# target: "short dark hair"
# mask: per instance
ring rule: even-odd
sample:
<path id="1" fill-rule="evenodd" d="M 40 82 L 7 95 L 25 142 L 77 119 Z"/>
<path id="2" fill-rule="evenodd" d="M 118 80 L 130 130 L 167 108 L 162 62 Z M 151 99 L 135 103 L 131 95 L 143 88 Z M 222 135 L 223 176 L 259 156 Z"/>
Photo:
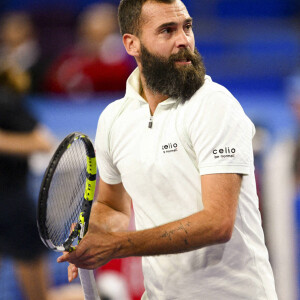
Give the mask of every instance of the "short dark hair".
<path id="1" fill-rule="evenodd" d="M 118 14 L 119 23 L 120 29 L 121 34 L 123 35 L 126 33 L 137 35 L 139 34 L 139 29 L 141 21 L 141 13 L 143 5 L 148 1 L 170 4 L 176 1 L 177 0 L 121 0 L 119 5 Z"/>

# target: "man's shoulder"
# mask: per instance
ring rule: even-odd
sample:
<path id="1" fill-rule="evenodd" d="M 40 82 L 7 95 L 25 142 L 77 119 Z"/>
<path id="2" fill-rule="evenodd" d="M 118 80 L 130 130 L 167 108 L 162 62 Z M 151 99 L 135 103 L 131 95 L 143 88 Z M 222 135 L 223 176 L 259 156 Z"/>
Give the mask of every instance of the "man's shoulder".
<path id="1" fill-rule="evenodd" d="M 193 96 L 187 104 L 192 107 L 197 106 L 209 106 L 217 104 L 215 103 L 225 102 L 228 104 L 230 103 L 235 104 L 233 103 L 238 103 L 237 99 L 235 98 L 227 88 L 213 81 L 212 80 L 210 76 L 206 76 L 204 84 L 199 89 Z"/>
<path id="2" fill-rule="evenodd" d="M 211 77 L 206 75 L 205 77 L 205 81 L 203 85 L 196 93 L 197 96 L 200 97 L 204 97 L 209 96 L 215 93 L 223 93 L 228 96 L 233 97 L 232 95 L 227 88 L 220 84 L 212 80 Z"/>
<path id="3" fill-rule="evenodd" d="M 102 143 L 103 145 L 103 137 L 108 135 L 107 134 L 110 132 L 112 125 L 118 114 L 119 109 L 122 104 L 122 99 L 117 100 L 113 101 L 106 106 L 101 113 L 98 121 L 96 137 L 96 142 L 98 139 L 102 139 L 101 145 Z"/>
<path id="4" fill-rule="evenodd" d="M 122 99 L 115 100 L 108 104 L 102 112 L 100 116 L 100 118 L 110 119 L 113 118 L 119 113 L 123 106 L 125 101 L 125 98 L 120 98 Z"/>

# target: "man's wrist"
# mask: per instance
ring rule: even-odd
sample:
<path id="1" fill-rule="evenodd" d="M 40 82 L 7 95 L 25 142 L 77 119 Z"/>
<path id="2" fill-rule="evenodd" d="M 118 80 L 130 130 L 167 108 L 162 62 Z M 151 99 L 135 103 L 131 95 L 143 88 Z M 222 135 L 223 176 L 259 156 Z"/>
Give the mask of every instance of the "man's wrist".
<path id="1" fill-rule="evenodd" d="M 136 251 L 137 247 L 133 241 L 133 236 L 134 232 L 115 232 L 111 234 L 113 234 L 115 238 L 114 240 L 115 246 L 113 247 L 117 250 L 114 251 L 114 258 L 123 258 L 131 256 L 135 256 L 137 255 Z"/>

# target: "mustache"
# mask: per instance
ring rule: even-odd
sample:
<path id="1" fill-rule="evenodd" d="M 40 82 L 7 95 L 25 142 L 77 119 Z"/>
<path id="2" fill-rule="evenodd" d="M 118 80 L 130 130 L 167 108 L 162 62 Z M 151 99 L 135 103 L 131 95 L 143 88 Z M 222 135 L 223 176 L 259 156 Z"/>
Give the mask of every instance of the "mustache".
<path id="1" fill-rule="evenodd" d="M 175 54 L 170 55 L 169 59 L 167 60 L 172 63 L 173 63 L 180 60 L 185 60 L 190 61 L 194 64 L 197 60 L 197 55 L 188 49 L 186 48 L 182 48 L 184 49 L 179 50 L 179 52 Z"/>

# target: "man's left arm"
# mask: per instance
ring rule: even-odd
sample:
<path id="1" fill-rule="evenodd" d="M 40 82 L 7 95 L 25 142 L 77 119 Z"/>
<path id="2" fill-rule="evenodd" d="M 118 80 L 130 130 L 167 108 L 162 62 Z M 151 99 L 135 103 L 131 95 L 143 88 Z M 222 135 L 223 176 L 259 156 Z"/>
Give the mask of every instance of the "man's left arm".
<path id="1" fill-rule="evenodd" d="M 230 240 L 234 226 L 236 213 L 242 178 L 240 174 L 210 174 L 201 176 L 202 199 L 204 207 L 201 211 L 182 219 L 172 222 L 150 229 L 132 232 L 98 232 L 98 238 L 93 240 L 93 243 L 83 247 L 81 247 L 80 243 L 76 251 L 63 255 L 58 262 L 68 261 L 81 268 L 90 269 L 95 269 L 106 263 L 109 259 L 129 257 L 130 256 L 148 256 L 179 253 L 185 252 L 201 248 L 207 246 L 226 242 Z M 113 256 L 108 258 L 106 253 L 113 253 Z"/>

